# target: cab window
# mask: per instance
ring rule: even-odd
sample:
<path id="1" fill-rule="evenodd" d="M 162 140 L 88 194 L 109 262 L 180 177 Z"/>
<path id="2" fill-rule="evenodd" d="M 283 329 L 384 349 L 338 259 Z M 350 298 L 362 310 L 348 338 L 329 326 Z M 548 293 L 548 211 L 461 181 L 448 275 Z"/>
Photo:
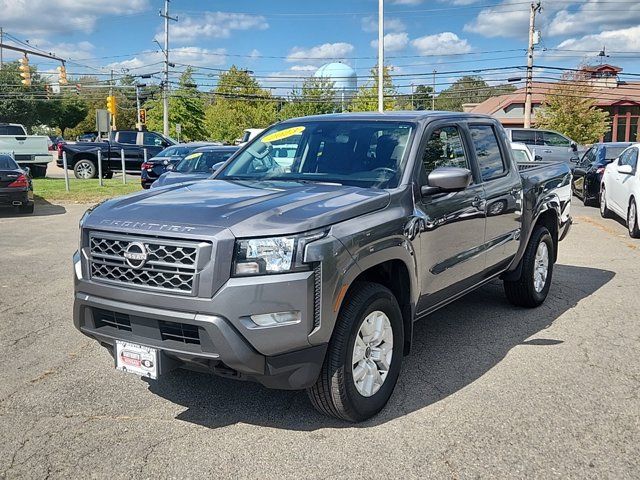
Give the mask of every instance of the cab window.
<path id="1" fill-rule="evenodd" d="M 500 149 L 496 133 L 493 127 L 489 125 L 470 125 L 469 128 L 482 178 L 484 182 L 500 177 L 507 171 L 505 162 Z"/>
<path id="2" fill-rule="evenodd" d="M 135 145 L 136 144 L 137 136 L 137 132 L 118 132 L 118 143 L 125 144 L 131 144 Z"/>
<path id="3" fill-rule="evenodd" d="M 464 149 L 461 133 L 457 126 L 443 126 L 435 129 L 430 136 L 425 149 L 422 160 L 425 171 L 427 175 L 432 171 L 441 167 L 454 167 L 470 169 L 469 162 Z"/>
<path id="4" fill-rule="evenodd" d="M 148 132 L 143 132 L 143 145 L 148 146 L 163 146 L 164 143 L 162 138 L 156 134 Z"/>
<path id="5" fill-rule="evenodd" d="M 570 140 L 563 136 L 556 133 L 550 132 L 543 132 L 544 145 L 548 146 L 565 147 L 570 147 L 571 145 Z"/>

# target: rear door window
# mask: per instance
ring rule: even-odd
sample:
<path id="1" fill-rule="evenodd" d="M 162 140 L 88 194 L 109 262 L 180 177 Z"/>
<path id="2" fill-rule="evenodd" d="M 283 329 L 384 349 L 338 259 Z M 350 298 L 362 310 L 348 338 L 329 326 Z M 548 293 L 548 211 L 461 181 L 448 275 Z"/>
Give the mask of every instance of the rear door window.
<path id="1" fill-rule="evenodd" d="M 512 130 L 512 141 L 531 145 L 535 145 L 535 132 L 531 130 Z"/>
<path id="2" fill-rule="evenodd" d="M 485 182 L 502 176 L 507 172 L 506 164 L 501 151 L 496 133 L 493 127 L 489 125 L 469 125 L 470 132 L 482 178 Z"/>
<path id="3" fill-rule="evenodd" d="M 130 132 L 126 131 L 128 132 L 118 132 L 118 143 L 125 144 L 131 144 L 135 145 L 136 143 L 137 136 L 137 132 Z"/>
<path id="4" fill-rule="evenodd" d="M 545 131 L 543 134 L 544 146 L 567 147 L 571 147 L 571 141 L 565 137 L 559 134 L 553 132 L 549 132 Z"/>

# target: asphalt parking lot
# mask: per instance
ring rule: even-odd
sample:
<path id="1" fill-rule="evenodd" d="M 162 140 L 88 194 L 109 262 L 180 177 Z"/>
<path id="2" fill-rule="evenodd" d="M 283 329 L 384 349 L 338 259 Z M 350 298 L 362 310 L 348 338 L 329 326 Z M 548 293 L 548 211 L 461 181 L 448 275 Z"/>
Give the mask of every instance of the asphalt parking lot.
<path id="1" fill-rule="evenodd" d="M 506 302 L 499 282 L 488 285 L 416 325 L 413 354 L 406 358 L 398 385 L 388 407 L 376 418 L 358 425 L 341 423 L 314 412 L 304 392 L 271 391 L 257 385 L 177 370 L 155 382 L 115 371 L 109 353 L 72 328 L 71 255 L 78 245 L 78 221 L 86 206 L 36 205 L 36 216 L 22 217 L 0 210 L 0 444 L 0 478 L 196 478 L 508 478 L 640 478 L 640 241 L 629 238 L 625 227 L 614 220 L 601 219 L 597 210 L 573 203 L 575 226 L 562 244 L 548 301 L 536 310 L 515 309 Z"/>

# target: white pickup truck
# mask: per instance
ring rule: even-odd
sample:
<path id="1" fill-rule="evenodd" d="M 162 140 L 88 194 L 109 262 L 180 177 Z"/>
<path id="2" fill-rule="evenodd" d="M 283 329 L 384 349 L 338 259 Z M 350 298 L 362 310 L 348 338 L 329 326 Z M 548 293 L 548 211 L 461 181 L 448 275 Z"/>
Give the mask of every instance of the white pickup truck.
<path id="1" fill-rule="evenodd" d="M 18 164 L 22 167 L 29 167 L 33 177 L 44 177 L 46 174 L 47 164 L 52 161 L 53 157 L 49 149 L 49 144 L 50 140 L 47 136 L 27 135 L 26 129 L 21 124 L 0 123 L 0 151 L 11 153 Z"/>

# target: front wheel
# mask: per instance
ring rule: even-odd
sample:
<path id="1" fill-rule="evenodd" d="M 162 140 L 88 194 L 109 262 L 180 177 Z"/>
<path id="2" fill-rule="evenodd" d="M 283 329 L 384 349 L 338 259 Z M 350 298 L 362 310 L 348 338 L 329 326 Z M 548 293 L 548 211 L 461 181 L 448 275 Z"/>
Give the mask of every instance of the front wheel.
<path id="1" fill-rule="evenodd" d="M 77 179 L 91 179 L 97 177 L 97 169 L 95 164 L 92 160 L 86 159 L 80 159 L 75 163 L 74 168 L 74 174 Z"/>
<path id="2" fill-rule="evenodd" d="M 606 201 L 605 189 L 604 186 L 601 188 L 600 199 L 600 213 L 603 218 L 610 218 L 612 217 L 612 213 L 610 209 L 608 207 Z"/>
<path id="3" fill-rule="evenodd" d="M 532 308 L 544 303 L 550 287 L 553 269 L 554 245 L 551 235 L 546 227 L 538 226 L 532 234 L 522 260 L 522 269 L 520 279 L 513 281 L 504 281 L 504 288 L 506 296 L 511 303 L 517 306 Z"/>
<path id="4" fill-rule="evenodd" d="M 629 234 L 632 238 L 640 238 L 640 227 L 638 224 L 638 211 L 636 201 L 632 198 L 629 206 L 627 218 L 627 223 Z"/>
<path id="5" fill-rule="evenodd" d="M 344 420 L 354 422 L 363 421 L 377 414 L 386 404 L 392 393 L 401 369 L 404 339 L 402 315 L 396 299 L 392 292 L 384 286 L 369 282 L 359 282 L 353 285 L 339 314 L 320 375 L 315 385 L 307 390 L 310 399 L 315 408 L 322 413 Z"/>

